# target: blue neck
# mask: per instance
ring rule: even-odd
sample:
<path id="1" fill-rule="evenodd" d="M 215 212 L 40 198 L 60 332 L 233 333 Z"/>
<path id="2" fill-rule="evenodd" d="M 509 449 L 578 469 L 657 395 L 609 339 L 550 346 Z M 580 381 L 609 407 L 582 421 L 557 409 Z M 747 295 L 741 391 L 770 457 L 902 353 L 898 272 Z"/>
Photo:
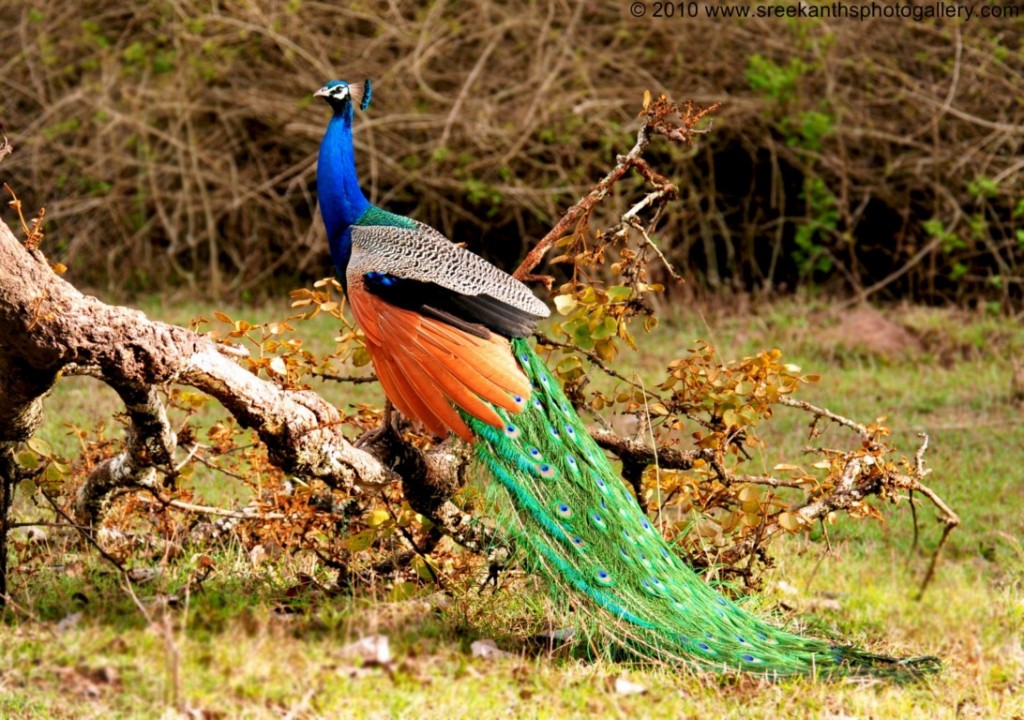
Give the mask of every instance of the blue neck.
<path id="1" fill-rule="evenodd" d="M 352 251 L 348 228 L 357 222 L 370 206 L 359 185 L 356 169 L 352 135 L 352 124 L 353 112 L 350 104 L 342 112 L 334 115 L 330 121 L 319 151 L 317 174 L 317 189 L 320 208 L 328 236 L 332 258 L 337 271 L 343 277 Z"/>

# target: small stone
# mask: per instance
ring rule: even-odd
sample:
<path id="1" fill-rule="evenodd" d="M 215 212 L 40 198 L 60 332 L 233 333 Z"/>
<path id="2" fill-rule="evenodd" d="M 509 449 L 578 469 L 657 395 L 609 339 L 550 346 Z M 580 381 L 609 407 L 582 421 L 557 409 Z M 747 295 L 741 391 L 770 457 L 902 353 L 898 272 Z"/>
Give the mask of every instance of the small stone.
<path id="1" fill-rule="evenodd" d="M 626 696 L 643 694 L 647 692 L 646 687 L 630 680 L 625 675 L 621 675 L 614 680 L 614 689 L 617 694 Z"/>
<path id="2" fill-rule="evenodd" d="M 499 649 L 493 639 L 483 639 L 472 642 L 471 649 L 472 656 L 488 660 L 514 657 L 513 654 Z"/>
<path id="3" fill-rule="evenodd" d="M 345 659 L 360 659 L 364 665 L 388 666 L 391 662 L 392 656 L 388 636 L 382 635 L 371 635 L 344 646 L 339 650 L 339 654 Z"/>

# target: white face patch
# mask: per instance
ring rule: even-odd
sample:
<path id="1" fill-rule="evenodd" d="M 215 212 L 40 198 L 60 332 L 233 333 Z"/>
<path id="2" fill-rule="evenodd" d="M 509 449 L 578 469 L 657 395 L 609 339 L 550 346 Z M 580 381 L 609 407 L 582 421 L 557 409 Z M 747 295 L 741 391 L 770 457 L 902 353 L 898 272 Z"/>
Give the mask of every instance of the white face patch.
<path id="1" fill-rule="evenodd" d="M 343 107 L 346 100 L 350 100 L 352 104 L 364 110 L 368 108 L 371 89 L 369 79 L 356 84 L 340 83 L 329 83 L 315 92 L 314 97 L 326 98 L 330 104 Z"/>
<path id="2" fill-rule="evenodd" d="M 347 85 L 338 85 L 331 87 L 323 87 L 314 94 L 315 97 L 324 97 L 333 100 L 342 100 L 349 96 L 350 90 Z"/>

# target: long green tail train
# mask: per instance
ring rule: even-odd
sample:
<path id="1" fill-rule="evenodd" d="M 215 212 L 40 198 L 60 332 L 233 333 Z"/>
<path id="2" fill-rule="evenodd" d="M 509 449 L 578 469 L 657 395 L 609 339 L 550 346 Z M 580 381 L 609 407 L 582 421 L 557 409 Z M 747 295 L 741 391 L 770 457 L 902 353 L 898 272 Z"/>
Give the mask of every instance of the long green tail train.
<path id="1" fill-rule="evenodd" d="M 937 671 L 941 664 L 933 656 L 899 660 L 792 634 L 766 623 L 717 593 L 677 556 L 642 511 L 566 399 L 557 381 L 525 340 L 512 340 L 513 351 L 535 389 L 526 408 L 514 416 L 500 411 L 506 422 L 504 431 L 467 417 L 477 438 L 476 452 L 507 494 L 512 510 L 501 513 L 503 528 L 529 556 L 533 565 L 552 585 L 578 600 L 584 599 L 595 618 L 624 647 L 641 656 L 683 663 L 701 670 L 754 672 L 773 677 L 796 675 L 870 675 L 909 679 Z"/>

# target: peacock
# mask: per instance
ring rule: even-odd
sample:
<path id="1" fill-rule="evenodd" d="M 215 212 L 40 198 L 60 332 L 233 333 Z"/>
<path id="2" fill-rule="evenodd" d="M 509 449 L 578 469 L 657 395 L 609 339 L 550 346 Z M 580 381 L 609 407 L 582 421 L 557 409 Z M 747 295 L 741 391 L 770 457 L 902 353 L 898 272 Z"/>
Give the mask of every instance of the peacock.
<path id="1" fill-rule="evenodd" d="M 473 446 L 477 457 L 496 482 L 488 485 L 500 494 L 500 526 L 531 559 L 530 567 L 544 576 L 558 595 L 570 597 L 633 654 L 708 670 L 757 673 L 772 677 L 795 675 L 878 675 L 909 678 L 935 671 L 940 664 L 933 657 L 900 660 L 786 632 L 754 616 L 718 593 L 674 553 L 632 496 L 565 397 L 559 383 L 527 341 L 539 320 L 549 316 L 549 308 L 522 283 L 424 224 L 375 206 L 366 199 L 358 181 L 352 135 L 354 107 L 369 108 L 371 81 L 353 84 L 335 79 L 315 92 L 333 110 L 318 155 L 317 192 L 333 262 L 384 391 L 396 408 L 442 438 L 452 433 Z"/>

